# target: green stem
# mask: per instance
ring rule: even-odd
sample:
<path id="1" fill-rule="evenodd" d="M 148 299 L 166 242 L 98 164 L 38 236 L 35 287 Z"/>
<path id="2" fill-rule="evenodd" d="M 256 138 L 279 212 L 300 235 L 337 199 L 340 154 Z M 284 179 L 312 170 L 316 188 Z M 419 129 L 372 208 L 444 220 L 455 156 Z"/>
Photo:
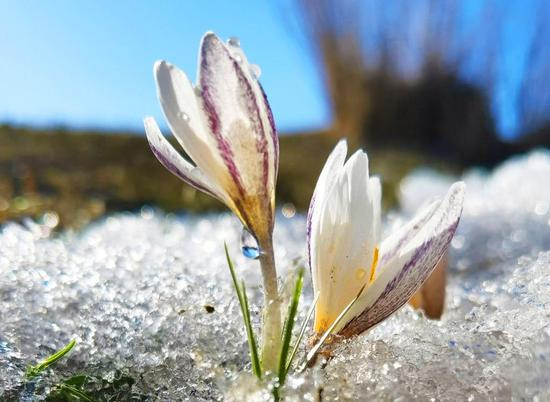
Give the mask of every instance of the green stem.
<path id="1" fill-rule="evenodd" d="M 278 291 L 276 267 L 275 264 L 272 238 L 270 237 L 260 242 L 260 246 L 262 253 L 259 259 L 262 271 L 264 291 L 264 304 L 262 334 L 262 348 L 261 352 L 262 360 L 262 366 L 265 372 L 270 372 L 275 376 L 278 366 L 279 355 L 281 348 L 281 322 L 280 303 Z"/>

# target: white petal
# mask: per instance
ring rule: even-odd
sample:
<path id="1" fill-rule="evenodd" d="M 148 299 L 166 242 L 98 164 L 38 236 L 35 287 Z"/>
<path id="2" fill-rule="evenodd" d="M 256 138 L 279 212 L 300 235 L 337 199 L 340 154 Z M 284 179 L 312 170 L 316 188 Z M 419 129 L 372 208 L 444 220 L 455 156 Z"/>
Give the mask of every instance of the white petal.
<path id="1" fill-rule="evenodd" d="M 349 312 L 348 316 L 335 330 L 346 336 L 360 333 L 375 325 L 386 318 L 406 303 L 415 292 L 429 276 L 448 247 L 458 224 L 461 214 L 465 187 L 463 182 L 453 184 L 448 192 L 446 197 L 431 217 L 399 251 L 396 257 L 392 258 L 386 266 L 382 268 L 381 273 Z"/>
<path id="2" fill-rule="evenodd" d="M 342 172 L 347 150 L 347 145 L 346 141 L 342 140 L 336 146 L 329 156 L 321 173 L 316 186 L 309 209 L 307 223 L 308 251 L 313 285 L 315 293 L 319 292 L 323 301 L 317 303 L 316 308 L 316 326 L 319 321 L 320 311 L 326 311 L 330 294 L 332 284 L 330 282 L 330 264 L 329 260 L 334 251 L 334 244 L 326 248 L 326 225 L 328 225 L 330 231 L 331 223 L 327 206 L 327 200 L 332 191 L 331 189 L 335 187 Z"/>
<path id="3" fill-rule="evenodd" d="M 204 119 L 198 105 L 194 89 L 184 72 L 173 65 L 164 61 L 155 62 L 154 70 L 159 99 L 167 121 L 173 133 L 189 156 L 211 181 L 216 181 L 220 187 L 225 180 L 226 172 L 216 147 L 203 123 Z"/>
<path id="4" fill-rule="evenodd" d="M 334 253 L 321 264 L 328 265 L 325 269 L 332 269 L 331 276 L 331 290 L 328 310 L 332 312 L 330 316 L 337 316 L 349 303 L 363 285 L 368 282 L 377 240 L 373 206 L 369 192 L 368 159 L 364 152 L 358 151 L 346 162 L 343 172 L 337 184 L 331 190 L 327 201 L 330 217 L 330 227 L 326 228 L 320 248 L 334 248 Z"/>
<path id="5" fill-rule="evenodd" d="M 372 214 L 373 238 L 373 243 L 380 247 L 381 227 L 381 202 L 382 192 L 381 185 L 379 177 L 370 177 L 368 186 L 369 190 L 369 198 L 371 202 Z"/>
<path id="6" fill-rule="evenodd" d="M 339 171 L 344 164 L 347 152 L 347 142 L 341 139 L 328 157 L 322 170 L 313 193 L 308 212 L 307 219 L 307 231 L 308 253 L 310 268 L 313 266 L 311 251 L 316 248 L 315 243 L 316 239 L 311 235 L 314 233 L 313 228 L 314 222 L 317 229 L 319 219 L 318 215 L 323 208 L 326 196 L 328 193 L 327 189 L 337 176 Z"/>
<path id="7" fill-rule="evenodd" d="M 216 184 L 210 181 L 199 168 L 194 166 L 175 150 L 162 134 L 156 122 L 152 117 L 147 117 L 144 121 L 145 130 L 149 144 L 153 153 L 164 167 L 176 176 L 187 183 L 201 191 L 206 193 L 224 202 L 224 198 L 223 191 L 218 188 Z"/>
<path id="8" fill-rule="evenodd" d="M 316 311 L 316 330 L 321 329 L 330 323 L 349 303 L 363 285 L 369 280 L 371 267 L 374 256 L 374 250 L 377 245 L 377 232 L 379 224 L 379 210 L 375 211 L 375 204 L 379 209 L 380 195 L 379 187 L 376 180 L 371 183 L 368 176 L 368 158 L 365 152 L 357 151 L 345 164 L 341 169 L 324 170 L 319 181 L 321 185 L 316 187 L 314 208 L 311 214 L 311 262 L 314 291 L 320 293 Z M 369 196 L 372 188 L 377 204 Z M 329 158 L 331 164 L 337 164 L 336 159 Z"/>
<path id="9" fill-rule="evenodd" d="M 158 96 L 165 115 L 174 133 L 179 140 L 185 142 L 189 142 L 188 137 L 197 137 L 204 142 L 208 142 L 208 134 L 205 127 L 203 126 L 201 112 L 196 97 L 194 87 L 184 72 L 174 65 L 163 60 L 156 62 L 154 66 L 154 73 L 157 86 Z"/>
<path id="10" fill-rule="evenodd" d="M 341 180 L 342 182 L 340 188 L 331 191 L 331 195 L 341 192 L 338 196 L 344 198 L 339 202 L 343 205 L 334 204 L 333 212 L 337 225 L 339 221 L 348 228 L 332 240 L 336 246 L 336 251 L 334 259 L 334 264 L 341 275 L 341 280 L 345 283 L 353 283 L 358 292 L 361 285 L 361 269 L 367 272 L 365 279 L 367 281 L 376 245 L 374 214 L 373 205 L 370 195 L 370 191 L 368 171 L 368 156 L 362 151 L 357 151 L 346 163 Z M 344 286 L 341 292 L 345 293 L 349 292 L 348 286 Z"/>

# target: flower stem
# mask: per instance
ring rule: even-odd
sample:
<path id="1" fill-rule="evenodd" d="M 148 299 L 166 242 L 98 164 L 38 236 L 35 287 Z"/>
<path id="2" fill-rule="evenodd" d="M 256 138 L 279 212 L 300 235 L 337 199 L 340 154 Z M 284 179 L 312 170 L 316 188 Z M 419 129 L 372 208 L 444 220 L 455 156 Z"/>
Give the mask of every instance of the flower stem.
<path id="1" fill-rule="evenodd" d="M 272 237 L 270 236 L 266 240 L 260 242 L 262 253 L 259 259 L 262 271 L 264 291 L 264 302 L 262 340 L 262 349 L 261 353 L 262 359 L 262 366 L 265 372 L 270 372 L 275 376 L 278 366 L 278 362 L 281 345 L 281 324 L 280 301 L 278 292 L 277 275 L 274 257 Z"/>

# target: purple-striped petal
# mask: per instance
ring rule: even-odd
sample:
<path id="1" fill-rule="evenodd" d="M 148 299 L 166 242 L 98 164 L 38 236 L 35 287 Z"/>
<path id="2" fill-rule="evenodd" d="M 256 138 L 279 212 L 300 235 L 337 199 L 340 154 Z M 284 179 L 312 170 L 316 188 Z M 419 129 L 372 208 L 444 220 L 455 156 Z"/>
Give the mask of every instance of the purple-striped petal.
<path id="1" fill-rule="evenodd" d="M 270 135 L 274 150 L 275 168 L 276 168 L 275 175 L 276 178 L 278 174 L 279 162 L 279 141 L 277 131 L 273 114 L 266 94 L 262 86 L 258 80 L 258 85 L 261 91 L 264 109 L 266 114 L 269 125 L 270 130 Z"/>
<path id="2" fill-rule="evenodd" d="M 380 247 L 379 266 L 382 267 L 388 263 L 391 260 L 396 257 L 398 253 L 407 243 L 413 239 L 435 213 L 440 205 L 441 201 L 434 201 L 417 213 L 417 215 L 410 221 L 384 239 Z"/>
<path id="3" fill-rule="evenodd" d="M 206 178 L 200 169 L 194 166 L 176 151 L 173 147 L 162 134 L 156 122 L 153 118 L 149 117 L 144 120 L 145 130 L 150 147 L 153 153 L 162 165 L 174 175 L 195 188 L 218 199 L 224 203 L 223 196 L 219 190 Z"/>
<path id="4" fill-rule="evenodd" d="M 366 290 L 362 300 L 358 301 L 357 307 L 350 311 L 350 317 L 355 317 L 347 322 L 344 328 L 338 332 L 342 335 L 348 337 L 358 334 L 370 328 L 386 318 L 404 305 L 429 276 L 447 249 L 458 225 L 460 219 L 465 188 L 464 183 L 455 183 L 451 188 L 439 207 L 422 227 L 415 230 L 415 235 L 406 242 L 399 251 L 397 256 L 393 257 L 385 267 L 381 267 L 382 271 L 370 287 Z"/>
<path id="5" fill-rule="evenodd" d="M 208 127 L 226 167 L 241 197 L 247 194 L 271 201 L 275 182 L 276 170 L 276 149 L 278 144 L 275 140 L 274 124 L 271 123 L 264 96 L 256 80 L 252 78 L 248 69 L 248 63 L 241 52 L 234 58 L 227 46 L 214 34 L 210 33 L 204 36 L 200 52 L 199 71 L 200 99 Z"/>

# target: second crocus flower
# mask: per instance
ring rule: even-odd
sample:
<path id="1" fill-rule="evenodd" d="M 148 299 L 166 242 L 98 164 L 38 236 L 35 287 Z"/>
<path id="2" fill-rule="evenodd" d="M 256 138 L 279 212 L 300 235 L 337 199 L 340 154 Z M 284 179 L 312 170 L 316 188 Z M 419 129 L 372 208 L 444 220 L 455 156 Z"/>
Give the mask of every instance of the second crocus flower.
<path id="1" fill-rule="evenodd" d="M 428 277 L 447 249 L 457 227 L 461 214 L 465 185 L 460 182 L 453 184 L 442 201 L 435 202 L 416 216 L 412 221 L 382 240 L 380 235 L 381 189 L 379 179 L 369 177 L 367 154 L 359 149 L 346 163 L 347 145 L 342 140 L 330 155 L 318 181 L 311 204 L 307 222 L 308 232 L 308 247 L 314 290 L 319 296 L 315 311 L 315 321 L 314 328 L 317 333 L 324 333 L 353 301 L 352 306 L 332 329 L 332 333 L 347 337 L 358 334 L 370 328 L 386 318 L 406 303 Z"/>

